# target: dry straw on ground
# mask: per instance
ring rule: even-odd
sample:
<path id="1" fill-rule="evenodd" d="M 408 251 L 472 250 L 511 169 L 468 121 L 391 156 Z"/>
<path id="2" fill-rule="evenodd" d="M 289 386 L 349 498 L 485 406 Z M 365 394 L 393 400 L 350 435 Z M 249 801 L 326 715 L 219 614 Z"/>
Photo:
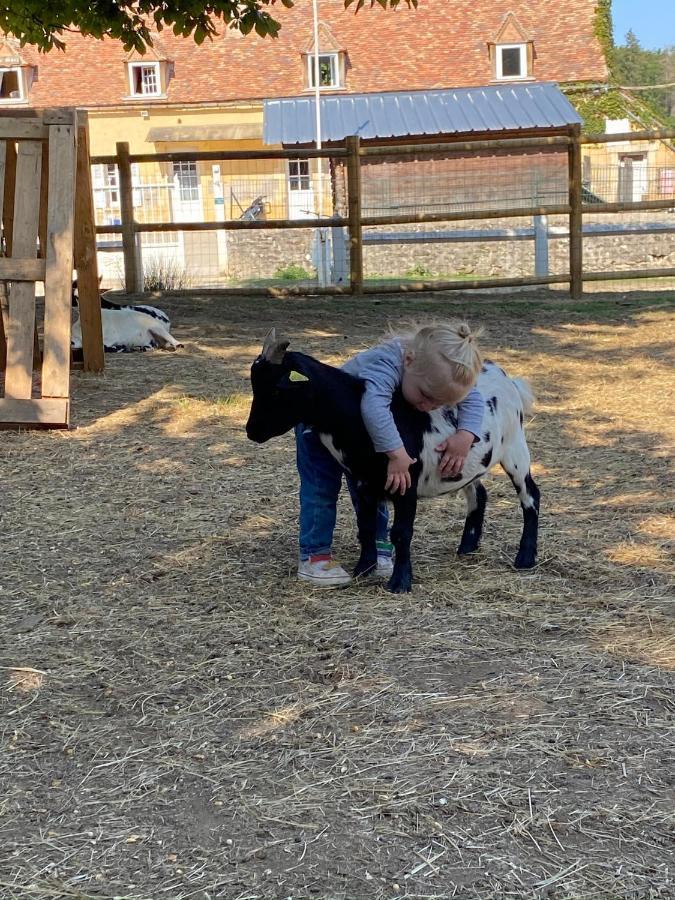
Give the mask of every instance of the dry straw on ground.
<path id="1" fill-rule="evenodd" d="M 110 357 L 105 377 L 74 375 L 74 430 L 66 433 L 3 433 L 0 454 L 2 545 L 2 746 L 0 754 L 0 897 L 10 900 L 117 897 L 132 900 L 431 898 L 673 898 L 673 671 L 675 647 L 672 625 L 672 317 L 666 299 L 595 298 L 575 305 L 550 294 L 533 298 L 338 300 L 216 301 L 203 296 L 168 303 L 184 352 Z M 542 494 L 541 557 L 537 570 L 520 574 L 511 568 L 521 522 L 509 482 L 501 475 L 487 481 L 490 500 L 484 546 L 474 558 L 458 561 L 454 553 L 463 520 L 459 500 L 433 500 L 420 509 L 414 545 L 416 584 L 410 596 L 391 596 L 375 580 L 326 594 L 295 582 L 297 480 L 290 437 L 256 448 L 242 434 L 248 403 L 247 370 L 270 324 L 285 328 L 295 347 L 336 362 L 374 341 L 390 321 L 451 311 L 485 326 L 484 347 L 512 373 L 530 376 L 539 399 L 528 433 Z M 342 503 L 335 550 L 346 563 L 356 558 L 352 515 Z"/>

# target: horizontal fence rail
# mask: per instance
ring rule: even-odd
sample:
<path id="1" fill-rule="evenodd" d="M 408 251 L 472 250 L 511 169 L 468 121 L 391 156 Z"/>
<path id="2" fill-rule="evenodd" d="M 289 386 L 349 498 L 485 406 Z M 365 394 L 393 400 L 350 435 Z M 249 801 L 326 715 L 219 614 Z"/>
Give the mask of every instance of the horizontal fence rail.
<path id="1" fill-rule="evenodd" d="M 213 232 L 219 248 L 247 232 L 270 232 L 270 240 L 284 241 L 281 231 L 298 234 L 310 231 L 313 256 L 343 250 L 342 276 L 335 282 L 226 288 L 231 293 L 289 295 L 308 293 L 368 294 L 569 284 L 572 297 L 581 297 L 584 282 L 673 277 L 673 266 L 584 271 L 584 241 L 641 234 L 652 235 L 675 233 L 675 215 L 671 224 L 667 214 L 675 211 L 675 148 L 663 143 L 673 160 L 648 167 L 640 163 L 647 153 L 645 143 L 675 141 L 675 128 L 620 134 L 582 135 L 577 125 L 561 133 L 547 135 L 362 146 L 358 137 L 347 138 L 344 144 L 320 148 L 130 154 L 128 144 L 119 142 L 116 155 L 93 156 L 91 164 L 109 169 L 107 183 L 98 189 L 100 205 L 118 209 L 118 217 L 96 224 L 96 234 L 111 236 L 99 249 L 123 252 L 126 291 L 137 294 L 144 280 L 142 255 L 198 239 L 199 232 Z M 508 277 L 412 278 L 403 283 L 393 273 L 387 284 L 367 284 L 364 274 L 364 247 L 535 241 L 535 271 L 532 275 Z M 261 163 L 259 207 L 265 199 L 265 190 L 272 193 L 270 217 L 248 216 L 241 200 L 246 175 L 236 182 L 235 169 L 257 161 Z M 180 216 L 201 189 L 196 166 L 212 162 L 215 219 Z M 489 227 L 473 233 L 462 228 L 442 231 L 381 231 L 406 226 L 531 217 L 532 227 Z M 166 164 L 176 174 L 144 184 L 138 182 L 138 166 Z M 567 254 L 566 271 L 548 271 L 549 241 L 557 239 Z M 634 215 L 628 222 L 584 224 L 584 217 L 621 214 Z M 293 216 L 283 213 L 286 192 L 289 212 L 293 188 L 308 207 Z M 617 161 L 607 176 L 598 159 L 610 143 Z M 229 215 L 224 209 L 221 166 L 229 167 Z M 635 219 L 643 211 L 667 213 L 644 223 Z M 318 186 L 319 197 L 328 198 L 328 206 L 310 198 Z M 261 168 L 275 161 L 284 165 L 271 170 Z M 654 259 L 671 255 L 655 252 Z"/>

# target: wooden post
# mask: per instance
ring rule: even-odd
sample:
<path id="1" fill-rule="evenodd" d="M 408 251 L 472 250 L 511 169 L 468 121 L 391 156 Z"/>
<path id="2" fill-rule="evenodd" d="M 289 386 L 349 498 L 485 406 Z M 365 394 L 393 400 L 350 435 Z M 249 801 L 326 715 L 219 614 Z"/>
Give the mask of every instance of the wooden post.
<path id="1" fill-rule="evenodd" d="M 79 298 L 78 302 L 82 336 L 83 363 L 85 371 L 100 372 L 104 371 L 104 356 L 99 285 L 96 246 L 96 230 L 92 190 L 88 140 L 88 129 L 86 124 L 79 124 L 77 131 L 77 151 L 75 209 L 74 264 L 77 271 Z"/>
<path id="2" fill-rule="evenodd" d="M 7 283 L 4 281 L 0 281 L 0 372 L 4 374 L 4 370 L 6 362 L 6 328 L 5 321 L 8 320 L 7 295 Z M 4 189 L 6 166 L 6 157 L 8 142 L 4 140 L 0 140 L 0 203 L 4 195 Z M 0 245 L 0 257 L 2 254 L 2 248 Z"/>
<path id="3" fill-rule="evenodd" d="M 140 277 L 138 270 L 138 260 L 136 250 L 136 236 L 133 207 L 132 173 L 129 155 L 129 144 L 125 142 L 116 142 L 119 177 L 123 251 L 125 276 L 125 290 L 129 293 L 134 293 L 141 290 Z"/>
<path id="4" fill-rule="evenodd" d="M 13 283 L 9 298 L 9 319 L 7 335 L 7 358 L 5 380 L 5 398 L 31 400 L 35 318 L 35 283 L 31 281 Z M 42 146 L 40 142 L 22 141 L 19 146 L 16 170 L 16 183 L 19 187 L 15 199 L 12 242 L 12 254 L 21 259 L 36 259 L 40 201 L 40 181 Z"/>
<path id="5" fill-rule="evenodd" d="M 569 256 L 570 278 L 570 294 L 573 299 L 580 299 L 583 294 L 583 252 L 582 229 L 582 174 L 580 132 L 580 125 L 570 127 L 570 142 L 568 150 L 569 200 L 570 207 L 569 222 Z"/>
<path id="6" fill-rule="evenodd" d="M 359 153 L 360 149 L 360 138 L 356 135 L 346 137 L 348 155 L 347 165 L 348 185 L 348 204 L 350 259 L 350 278 L 352 294 L 361 294 L 363 290 L 363 249 L 361 215 L 361 170 Z"/>
<path id="7" fill-rule="evenodd" d="M 42 378 L 42 399 L 59 399 L 65 403 L 65 425 L 68 421 L 68 401 L 69 395 L 73 249 L 77 129 L 75 112 L 70 110 L 71 124 L 49 124 L 49 197 L 47 219 L 44 339 Z M 61 119 L 67 111 L 59 111 Z M 50 122 L 45 113 L 45 125 Z"/>

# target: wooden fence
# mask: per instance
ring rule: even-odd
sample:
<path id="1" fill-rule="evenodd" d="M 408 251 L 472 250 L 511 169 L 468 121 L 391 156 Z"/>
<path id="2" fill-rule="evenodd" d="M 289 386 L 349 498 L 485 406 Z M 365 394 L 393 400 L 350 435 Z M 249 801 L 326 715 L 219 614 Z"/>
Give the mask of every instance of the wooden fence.
<path id="1" fill-rule="evenodd" d="M 359 137 L 348 137 L 343 145 L 317 150 L 276 150 L 177 152 L 150 154 L 130 154 L 128 143 L 117 143 L 117 155 L 92 157 L 92 164 L 114 164 L 118 166 L 121 208 L 121 225 L 97 225 L 98 234 L 121 234 L 126 291 L 133 294 L 142 290 L 142 273 L 139 266 L 138 237 L 141 233 L 189 231 L 296 229 L 334 229 L 343 227 L 348 230 L 350 284 L 346 286 L 248 287 L 224 288 L 224 292 L 243 294 L 365 294 L 547 285 L 568 282 L 572 298 L 582 297 L 584 282 L 675 276 L 675 268 L 650 268 L 600 272 L 584 271 L 583 260 L 584 214 L 671 209 L 675 204 L 675 198 L 629 202 L 584 202 L 582 168 L 582 147 L 587 144 L 675 139 L 675 129 L 605 135 L 583 135 L 575 125 L 566 134 L 547 137 L 495 139 L 374 146 L 361 146 Z M 308 219 L 290 219 L 139 223 L 134 219 L 132 168 L 133 163 L 280 159 L 306 160 L 324 158 L 346 163 L 348 195 L 347 215 Z M 423 281 L 400 284 L 364 284 L 364 227 L 552 215 L 568 217 L 569 257 L 568 271 L 562 274 L 446 281 Z M 362 161 L 379 155 L 413 157 L 422 153 L 473 153 L 489 151 L 529 151 L 551 149 L 563 150 L 567 154 L 568 188 L 566 202 L 555 204 L 454 211 L 446 211 L 366 216 L 362 213 Z"/>

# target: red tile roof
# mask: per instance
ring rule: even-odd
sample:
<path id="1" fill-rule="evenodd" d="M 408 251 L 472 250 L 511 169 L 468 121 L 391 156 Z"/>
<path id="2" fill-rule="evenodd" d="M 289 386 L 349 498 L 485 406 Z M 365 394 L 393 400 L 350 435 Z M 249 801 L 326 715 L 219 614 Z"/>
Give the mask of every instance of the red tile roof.
<path id="1" fill-rule="evenodd" d="M 486 84 L 492 79 L 487 44 L 495 40 L 508 14 L 512 13 L 523 32 L 533 39 L 535 56 L 533 76 L 539 81 L 603 81 L 608 77 L 604 57 L 593 27 L 596 0 L 420 0 L 417 10 L 402 6 L 390 11 L 380 7 L 344 10 L 343 0 L 319 0 L 320 17 L 336 43 L 347 52 L 346 90 L 352 92 L 425 89 Z M 168 58 L 174 69 L 166 100 L 139 99 L 144 105 L 210 103 L 300 95 L 305 87 L 303 53 L 313 44 L 311 0 L 298 0 L 291 10 L 275 5 L 274 14 L 283 23 L 279 39 L 237 36 L 230 30 L 199 47 L 190 39 L 178 38 L 165 29 L 159 37 L 160 52 L 148 58 Z M 73 105 L 96 108 L 129 104 L 125 63 L 129 58 L 118 41 L 89 39 L 76 35 L 67 37 L 67 51 L 38 54 L 34 47 L 26 46 L 19 51 L 26 63 L 37 67 L 37 75 L 28 99 L 32 106 Z"/>

